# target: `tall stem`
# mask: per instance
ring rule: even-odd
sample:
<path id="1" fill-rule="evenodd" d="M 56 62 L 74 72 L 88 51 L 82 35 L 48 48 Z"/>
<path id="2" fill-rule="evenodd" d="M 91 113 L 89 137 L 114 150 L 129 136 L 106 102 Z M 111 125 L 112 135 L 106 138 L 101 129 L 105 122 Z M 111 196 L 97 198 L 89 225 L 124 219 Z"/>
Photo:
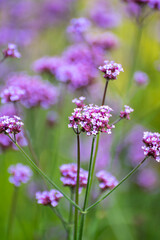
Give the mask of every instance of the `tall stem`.
<path id="1" fill-rule="evenodd" d="M 77 133 L 77 174 L 76 189 L 76 193 L 75 202 L 78 206 L 79 202 L 79 182 L 80 166 L 80 140 L 79 133 Z M 75 219 L 74 232 L 74 240 L 77 240 L 78 232 L 78 210 L 79 209 L 75 208 L 75 217 L 74 221 Z"/>
<path id="2" fill-rule="evenodd" d="M 71 203 L 70 204 L 69 216 L 68 223 L 69 228 L 68 233 L 67 240 L 71 240 L 72 236 L 72 228 L 73 214 L 73 207 Z M 73 200 L 74 192 L 73 188 L 72 190 L 71 188 L 71 200 Z"/>
<path id="3" fill-rule="evenodd" d="M 60 192 L 61 192 L 66 199 L 70 202 L 78 209 L 81 211 L 83 210 L 74 202 L 56 185 L 41 169 L 37 167 L 37 166 L 27 154 L 18 144 L 18 143 L 13 140 L 15 139 L 13 139 L 8 135 L 7 135 L 17 147 L 20 151 L 25 157 L 36 171 L 43 177 L 54 187 Z"/>
<path id="4" fill-rule="evenodd" d="M 102 105 L 106 104 L 105 103 L 106 94 L 108 86 L 108 84 L 109 80 L 106 80 L 106 82 L 104 92 L 102 101 Z"/>
<path id="5" fill-rule="evenodd" d="M 83 211 L 85 211 L 87 206 L 89 194 L 90 192 L 92 181 L 92 176 L 93 178 L 92 174 L 94 170 L 93 171 L 93 166 L 94 168 L 92 161 L 93 163 L 93 153 L 94 149 L 95 137 L 93 137 L 91 151 L 90 157 L 89 168 L 89 172 L 88 176 L 87 185 L 85 197 L 83 208 Z M 85 219 L 84 213 L 81 217 L 81 221 L 79 235 L 79 240 L 83 239 L 82 238 L 83 233 L 84 221 L 84 217 Z"/>
<path id="6" fill-rule="evenodd" d="M 16 208 L 17 203 L 18 189 L 15 185 L 14 188 L 12 198 L 11 206 L 10 210 L 8 223 L 7 230 L 6 240 L 9 240 L 12 232 L 12 230 L 14 219 Z"/>
<path id="7" fill-rule="evenodd" d="M 103 196 L 96 202 L 92 205 L 86 209 L 86 213 L 87 212 L 97 205 L 103 200 L 106 198 L 113 192 L 124 182 L 139 168 L 145 161 L 148 157 L 145 157 L 131 172 L 119 182 L 120 183 L 105 195 Z"/>

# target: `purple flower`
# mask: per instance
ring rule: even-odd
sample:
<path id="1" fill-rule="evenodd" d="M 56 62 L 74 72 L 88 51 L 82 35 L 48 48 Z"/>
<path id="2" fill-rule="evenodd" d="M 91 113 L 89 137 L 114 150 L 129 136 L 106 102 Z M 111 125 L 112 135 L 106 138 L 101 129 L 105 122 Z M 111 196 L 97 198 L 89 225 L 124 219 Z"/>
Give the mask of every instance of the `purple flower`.
<path id="1" fill-rule="evenodd" d="M 145 142 L 145 146 L 142 146 L 142 148 L 144 151 L 144 155 L 147 156 L 152 156 L 156 161 L 160 162 L 160 135 L 159 133 L 145 132 L 144 131 L 143 140 L 144 144 Z"/>
<path id="2" fill-rule="evenodd" d="M 21 102 L 25 107 L 30 108 L 39 106 L 43 108 L 48 108 L 53 105 L 57 103 L 58 97 L 58 89 L 52 85 L 52 84 L 46 81 L 44 83 L 43 80 L 38 76 L 29 76 L 23 73 L 18 73 L 20 74 L 15 74 L 11 76 L 8 80 L 7 85 L 11 86 L 15 88 L 16 87 L 20 89 L 24 92 L 24 94 L 20 102 Z M 17 98 L 17 94 L 13 95 L 12 96 L 13 99 Z"/>
<path id="3" fill-rule="evenodd" d="M 89 20 L 85 18 L 81 17 L 82 18 L 77 18 L 77 19 L 75 18 L 70 21 L 70 25 L 67 28 L 67 32 L 72 39 L 77 40 L 83 40 L 83 33 L 87 31 L 89 28 L 91 24 Z"/>
<path id="4" fill-rule="evenodd" d="M 2 104 L 10 102 L 15 102 L 20 100 L 23 99 L 24 95 L 25 95 L 25 91 L 22 89 L 18 87 L 14 86 L 9 86 L 11 87 L 6 88 L 2 91 L 0 95 Z"/>
<path id="5" fill-rule="evenodd" d="M 97 176 L 99 182 L 100 182 L 99 186 L 103 191 L 107 189 L 113 189 L 116 185 L 117 187 L 118 182 L 116 178 L 110 173 L 103 170 L 99 171 L 96 175 L 96 178 Z"/>
<path id="6" fill-rule="evenodd" d="M 123 68 L 122 68 L 121 64 L 118 64 L 113 61 L 104 61 L 105 65 L 99 67 L 99 70 L 104 73 L 105 73 L 104 78 L 108 79 L 113 80 L 117 79 L 117 77 L 120 73 L 121 71 L 124 72 Z"/>
<path id="7" fill-rule="evenodd" d="M 21 130 L 21 126 L 22 128 L 23 124 L 20 117 L 14 116 L 15 117 L 4 116 L 2 117 L 0 117 L 0 133 L 11 134 L 11 133 L 16 134 L 20 132 Z"/>
<path id="8" fill-rule="evenodd" d="M 59 201 L 63 196 L 59 191 L 53 189 L 49 191 L 37 192 L 36 195 L 37 202 L 38 204 L 47 205 L 52 205 L 50 206 L 55 207 L 57 206 Z"/>
<path id="9" fill-rule="evenodd" d="M 58 114 L 54 111 L 49 111 L 47 115 L 47 120 L 46 118 L 47 122 L 47 125 L 50 127 L 56 126 L 54 125 L 57 124 L 58 120 Z"/>
<path id="10" fill-rule="evenodd" d="M 3 49 L 3 54 L 4 58 L 10 57 L 15 58 L 20 58 L 21 56 L 21 55 L 18 51 L 17 46 L 15 44 L 9 43 L 8 46 L 8 48 L 4 50 Z"/>
<path id="11" fill-rule="evenodd" d="M 147 168 L 149 169 L 144 169 L 139 172 L 137 177 L 137 181 L 138 185 L 146 189 L 151 190 L 156 187 L 158 182 L 158 178 L 157 173 L 153 170 L 155 169 L 151 169 Z"/>
<path id="12" fill-rule="evenodd" d="M 126 105 L 124 105 L 125 109 L 125 110 L 120 112 L 120 118 L 127 118 L 125 119 L 130 120 L 130 113 L 134 111 L 132 108 Z"/>
<path id="13" fill-rule="evenodd" d="M 17 187 L 18 187 L 22 184 L 20 183 L 27 183 L 30 179 L 32 175 L 32 173 L 31 169 L 27 166 L 24 165 L 20 163 L 19 163 L 15 165 L 11 165 L 8 170 L 8 171 L 11 175 L 9 179 L 9 181 Z"/>
<path id="14" fill-rule="evenodd" d="M 78 108 L 83 108 L 84 106 L 84 102 L 83 102 L 86 98 L 82 96 L 78 99 L 76 98 L 71 101 L 76 104 Z"/>
<path id="15" fill-rule="evenodd" d="M 151 8 L 158 10 L 160 10 L 160 0 L 149 0 L 148 6 Z"/>
<path id="16" fill-rule="evenodd" d="M 60 167 L 60 171 L 62 176 L 61 178 L 61 182 L 62 180 L 64 186 L 68 186 L 72 188 L 75 188 L 77 183 L 77 165 L 73 163 L 71 164 L 65 164 Z M 88 176 L 88 172 L 81 168 L 80 167 L 79 184 L 79 192 L 81 192 L 81 190 L 84 186 L 85 189 L 87 185 Z"/>
<path id="17" fill-rule="evenodd" d="M 131 17 L 129 16 L 134 17 L 139 17 L 141 13 L 142 8 L 141 7 L 141 6 L 136 3 L 131 1 L 131 2 L 128 3 L 126 7 L 126 11 L 128 16 Z"/>
<path id="18" fill-rule="evenodd" d="M 73 128 L 75 131 L 86 132 L 86 133 L 88 136 L 92 135 L 96 135 L 100 132 L 106 132 L 109 134 L 111 134 L 111 129 L 115 127 L 113 126 L 115 125 L 109 126 L 109 118 L 112 116 L 110 112 L 113 111 L 109 106 L 99 106 L 91 104 L 89 105 L 84 105 L 83 107 L 79 108 L 75 108 L 74 111 L 69 119 L 70 122 L 68 126 L 69 128 Z"/>
<path id="19" fill-rule="evenodd" d="M 143 85 L 147 85 L 149 80 L 148 75 L 144 72 L 140 71 L 136 71 L 138 72 L 135 72 L 134 77 L 134 79 L 137 84 L 138 85 L 142 86 Z"/>

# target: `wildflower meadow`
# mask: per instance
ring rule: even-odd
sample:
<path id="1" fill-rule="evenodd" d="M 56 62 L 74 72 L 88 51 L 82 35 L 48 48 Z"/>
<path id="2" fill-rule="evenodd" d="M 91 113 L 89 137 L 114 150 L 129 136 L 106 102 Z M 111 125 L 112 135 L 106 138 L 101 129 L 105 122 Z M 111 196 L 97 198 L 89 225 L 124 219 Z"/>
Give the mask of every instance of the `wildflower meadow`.
<path id="1" fill-rule="evenodd" d="M 109 240 L 160 240 L 160 219 L 160 125 L 159 121 L 160 117 L 160 0 L 37 0 L 0 0 L 0 137 L 0 239 L 5 240 Z"/>

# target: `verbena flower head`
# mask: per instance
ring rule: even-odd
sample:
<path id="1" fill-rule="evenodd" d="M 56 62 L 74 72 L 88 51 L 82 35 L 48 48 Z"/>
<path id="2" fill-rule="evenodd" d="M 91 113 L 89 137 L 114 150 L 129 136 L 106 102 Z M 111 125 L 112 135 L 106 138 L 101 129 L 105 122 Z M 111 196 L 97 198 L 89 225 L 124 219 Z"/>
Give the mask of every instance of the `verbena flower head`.
<path id="1" fill-rule="evenodd" d="M 148 6 L 151 8 L 158 10 L 160 10 L 160 0 L 149 0 Z"/>
<path id="2" fill-rule="evenodd" d="M 137 84 L 137 85 L 144 86 L 142 85 L 147 85 L 149 80 L 148 75 L 144 72 L 140 71 L 136 71 L 138 72 L 135 72 L 134 77 L 134 79 Z"/>
<path id="3" fill-rule="evenodd" d="M 144 155 L 147 156 L 152 156 L 156 161 L 160 162 L 160 135 L 159 133 L 145 132 L 144 131 L 143 140 L 144 144 L 145 142 L 145 146 L 142 146 L 142 148 L 144 151 Z"/>
<path id="4" fill-rule="evenodd" d="M 120 118 L 127 118 L 125 119 L 130 120 L 130 112 L 131 114 L 134 110 L 130 107 L 126 105 L 125 106 L 124 104 L 125 110 L 120 112 Z"/>
<path id="5" fill-rule="evenodd" d="M 93 105 L 94 104 L 90 104 L 88 105 L 82 105 L 82 107 L 79 107 L 75 108 L 73 113 L 71 114 L 73 115 L 69 117 L 70 124 L 69 122 L 68 128 L 72 128 L 76 131 L 85 132 L 88 136 L 92 135 L 96 135 L 100 132 L 106 132 L 109 134 L 111 134 L 111 129 L 114 128 L 114 125 L 110 126 L 109 123 L 109 118 L 112 116 L 110 112 L 113 111 L 109 106 L 104 106 L 106 105 L 101 106 Z"/>
<path id="6" fill-rule="evenodd" d="M 21 132 L 21 128 L 23 125 L 23 124 L 20 117 L 16 116 L 11 117 L 7 116 L 4 116 L 0 117 L 0 133 L 10 134 L 14 133 L 12 134 L 16 134 L 20 132 Z"/>
<path id="7" fill-rule="evenodd" d="M 49 205 L 53 207 L 56 207 L 57 206 L 59 201 L 63 196 L 59 191 L 53 189 L 49 191 L 37 192 L 36 195 L 37 203 L 40 204 L 45 205 Z"/>
<path id="8" fill-rule="evenodd" d="M 86 98 L 82 96 L 78 99 L 76 98 L 71 101 L 76 104 L 78 108 L 83 108 L 84 106 L 84 101 Z"/>
<path id="9" fill-rule="evenodd" d="M 103 170 L 99 171 L 96 175 L 98 179 L 99 183 L 100 182 L 99 186 L 103 191 L 107 189 L 113 189 L 118 183 L 117 179 L 110 173 Z"/>
<path id="10" fill-rule="evenodd" d="M 21 89 L 24 93 L 24 94 L 20 101 L 26 108 L 30 108 L 39 106 L 43 108 L 48 108 L 53 105 L 57 103 L 58 97 L 58 89 L 50 83 L 46 81 L 44 81 L 38 76 L 29 76 L 23 73 L 17 73 L 19 74 L 15 74 L 10 77 L 9 78 L 7 84 L 8 85 L 14 89 L 17 87 L 17 88 Z M 14 94 L 12 94 L 12 99 L 13 99 L 17 98 L 16 91 L 14 96 Z"/>
<path id="11" fill-rule="evenodd" d="M 104 65 L 99 67 L 99 70 L 104 73 L 105 73 L 104 78 L 113 80 L 117 79 L 117 76 L 121 73 L 119 72 L 124 72 L 124 71 L 121 64 L 118 64 L 113 61 L 104 61 L 105 64 Z"/>
<path id="12" fill-rule="evenodd" d="M 9 86 L 11 87 L 6 88 L 3 90 L 2 91 L 0 95 L 1 99 L 1 101 L 4 105 L 4 103 L 13 102 L 19 101 L 24 97 L 25 93 L 26 92 L 22 89 L 18 87 L 14 86 Z"/>
<path id="13" fill-rule="evenodd" d="M 8 46 L 8 48 L 4 50 L 3 51 L 4 58 L 10 57 L 15 58 L 20 58 L 21 56 L 21 55 L 18 51 L 17 46 L 15 44 L 9 43 Z"/>
<path id="14" fill-rule="evenodd" d="M 82 18 L 74 18 L 70 21 L 70 25 L 68 26 L 67 31 L 70 34 L 82 34 L 82 33 L 87 31 L 91 24 L 89 20 L 85 18 L 81 17 Z"/>
<path id="15" fill-rule="evenodd" d="M 157 186 L 158 180 L 158 176 L 154 169 L 148 168 L 146 169 L 144 169 L 139 172 L 137 178 L 137 182 L 139 186 L 144 188 L 148 190 L 152 190 L 153 189 Z"/>
<path id="16" fill-rule="evenodd" d="M 18 187 L 22 184 L 20 183 L 27 183 L 30 179 L 32 175 L 32 173 L 31 169 L 27 166 L 20 163 L 19 163 L 15 165 L 11 165 L 8 169 L 8 171 L 11 175 L 9 179 L 9 181 L 17 187 Z"/>
<path id="17" fill-rule="evenodd" d="M 77 165 L 73 163 L 71 164 L 65 164 L 60 167 L 60 171 L 62 176 L 61 178 L 61 182 L 62 180 L 64 186 L 68 186 L 72 188 L 75 188 L 77 183 Z M 84 186 L 85 189 L 87 185 L 88 173 L 88 172 L 81 168 L 80 167 L 79 184 L 79 192 L 81 192 L 81 190 Z"/>

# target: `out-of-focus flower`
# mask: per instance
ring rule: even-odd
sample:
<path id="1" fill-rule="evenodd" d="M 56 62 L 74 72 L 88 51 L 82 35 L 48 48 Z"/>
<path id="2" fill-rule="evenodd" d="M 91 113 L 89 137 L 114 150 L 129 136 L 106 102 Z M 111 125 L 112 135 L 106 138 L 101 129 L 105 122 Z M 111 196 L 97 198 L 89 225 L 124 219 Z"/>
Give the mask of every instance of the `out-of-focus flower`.
<path id="1" fill-rule="evenodd" d="M 0 133 L 11 134 L 11 133 L 16 134 L 20 132 L 21 130 L 21 126 L 22 128 L 23 124 L 20 117 L 14 116 L 15 117 L 3 116 L 1 117 L 0 118 Z"/>
<path id="2" fill-rule="evenodd" d="M 130 107 L 126 105 L 125 106 L 124 104 L 125 110 L 120 112 L 120 118 L 127 118 L 125 119 L 130 120 L 130 112 L 131 114 L 134 110 Z"/>
<path id="3" fill-rule="evenodd" d="M 3 49 L 3 54 L 4 58 L 10 57 L 15 58 L 20 58 L 21 56 L 21 55 L 18 51 L 17 46 L 15 44 L 9 43 L 8 46 L 8 48 L 4 50 Z"/>
<path id="4" fill-rule="evenodd" d="M 158 177 L 156 172 L 153 169 L 149 168 L 148 169 L 144 169 L 139 172 L 137 177 L 137 181 L 138 185 L 148 190 L 150 190 L 154 189 L 157 185 L 158 181 Z"/>
<path id="5" fill-rule="evenodd" d="M 72 188 L 75 188 L 77 183 L 77 165 L 73 163 L 71 164 L 65 164 L 60 167 L 60 171 L 62 176 L 61 178 L 61 182 L 62 180 L 64 186 L 68 186 Z M 81 192 L 81 190 L 84 186 L 85 189 L 87 185 L 88 173 L 88 172 L 81 168 L 80 167 L 79 184 L 79 192 Z"/>
<path id="6" fill-rule="evenodd" d="M 160 162 L 160 135 L 159 133 L 145 132 L 144 131 L 143 140 L 144 144 L 145 142 L 145 146 L 142 146 L 142 148 L 144 151 L 144 155 L 150 157 L 148 156 L 152 156 L 156 161 Z"/>
<path id="7" fill-rule="evenodd" d="M 22 99 L 23 99 L 24 95 L 25 95 L 25 91 L 22 89 L 18 87 L 14 86 L 9 86 L 11 87 L 6 88 L 2 91 L 0 95 L 2 104 L 10 102 L 14 102 L 19 101 Z"/>
<path id="8" fill-rule="evenodd" d="M 121 64 L 118 64 L 113 61 L 104 61 L 105 65 L 99 67 L 99 70 L 104 73 L 105 73 L 104 78 L 111 80 L 113 80 L 117 79 L 117 76 L 121 73 L 119 72 L 123 72 L 124 71 Z"/>
<path id="9" fill-rule="evenodd" d="M 40 204 L 45 205 L 49 205 L 53 207 L 56 207 L 57 206 L 59 201 L 63 196 L 59 191 L 53 189 L 49 191 L 37 192 L 36 195 L 37 203 Z"/>
<path id="10" fill-rule="evenodd" d="M 118 183 L 117 179 L 110 173 L 103 170 L 100 171 L 96 174 L 96 178 L 97 176 L 99 182 L 100 182 L 99 186 L 103 191 L 107 189 L 113 189 Z"/>
<path id="11" fill-rule="evenodd" d="M 160 0 L 149 0 L 148 6 L 151 8 L 158 10 L 160 10 Z"/>
<path id="12" fill-rule="evenodd" d="M 83 40 L 83 35 L 89 28 L 91 24 L 89 20 L 85 18 L 81 17 L 82 18 L 76 18 L 78 19 L 75 18 L 70 21 L 70 25 L 67 28 L 67 33 L 69 34 L 69 38 L 70 37 L 74 40 Z"/>
<path id="13" fill-rule="evenodd" d="M 116 35 L 110 32 L 105 33 L 99 34 L 94 36 L 94 35 L 89 36 L 87 39 L 87 40 L 92 47 L 94 47 L 102 49 L 103 51 L 107 51 L 112 50 L 118 47 L 119 41 L 118 43 L 118 39 Z"/>
<path id="14" fill-rule="evenodd" d="M 75 108 L 73 114 L 72 112 L 72 116 L 68 117 L 70 122 L 68 126 L 69 128 L 73 128 L 75 130 L 79 130 L 86 133 L 88 136 L 92 135 L 96 135 L 100 132 L 106 132 L 109 134 L 111 134 L 111 129 L 114 128 L 114 125 L 110 126 L 109 123 L 109 119 L 112 115 L 111 116 L 111 111 L 114 111 L 108 106 L 99 106 L 91 104 L 89 105 L 84 105 L 83 107 L 79 108 Z"/>
<path id="15" fill-rule="evenodd" d="M 54 111 L 49 111 L 47 115 L 47 120 L 46 118 L 47 122 L 47 125 L 50 127 L 56 126 L 54 125 L 57 124 L 58 120 L 58 114 Z"/>
<path id="16" fill-rule="evenodd" d="M 31 169 L 27 166 L 20 163 L 19 163 L 15 165 L 11 165 L 8 170 L 8 171 L 11 175 L 9 179 L 9 181 L 17 187 L 18 187 L 22 184 L 20 183 L 27 183 L 30 179 L 32 175 L 32 173 Z"/>
<path id="17" fill-rule="evenodd" d="M 129 17 L 139 17 L 141 13 L 142 8 L 141 7 L 140 5 L 136 4 L 136 3 L 131 1 L 131 2 L 128 3 L 126 7 L 126 12 Z"/>
<path id="18" fill-rule="evenodd" d="M 13 88 L 17 87 L 17 88 L 21 89 L 24 93 L 24 95 L 20 102 L 26 107 L 29 108 L 35 107 L 39 106 L 43 108 L 48 108 L 53 105 L 57 103 L 58 97 L 58 89 L 55 87 L 50 83 L 46 81 L 44 83 L 43 80 L 38 76 L 29 76 L 25 74 L 21 73 L 17 74 L 15 74 L 8 78 L 7 85 L 8 85 Z M 12 99 L 17 98 L 17 94 L 13 95 L 12 94 Z"/>
<path id="19" fill-rule="evenodd" d="M 46 73 L 44 72 L 48 73 L 55 74 L 57 68 L 63 63 L 61 58 L 59 57 L 50 57 L 46 56 L 46 57 L 41 58 L 37 60 L 33 63 L 33 70 L 38 73 Z"/>
<path id="20" fill-rule="evenodd" d="M 148 75 L 144 72 L 140 71 L 136 71 L 138 72 L 135 72 L 134 77 L 134 79 L 137 84 L 137 85 L 144 86 L 142 85 L 147 85 L 149 80 Z"/>

